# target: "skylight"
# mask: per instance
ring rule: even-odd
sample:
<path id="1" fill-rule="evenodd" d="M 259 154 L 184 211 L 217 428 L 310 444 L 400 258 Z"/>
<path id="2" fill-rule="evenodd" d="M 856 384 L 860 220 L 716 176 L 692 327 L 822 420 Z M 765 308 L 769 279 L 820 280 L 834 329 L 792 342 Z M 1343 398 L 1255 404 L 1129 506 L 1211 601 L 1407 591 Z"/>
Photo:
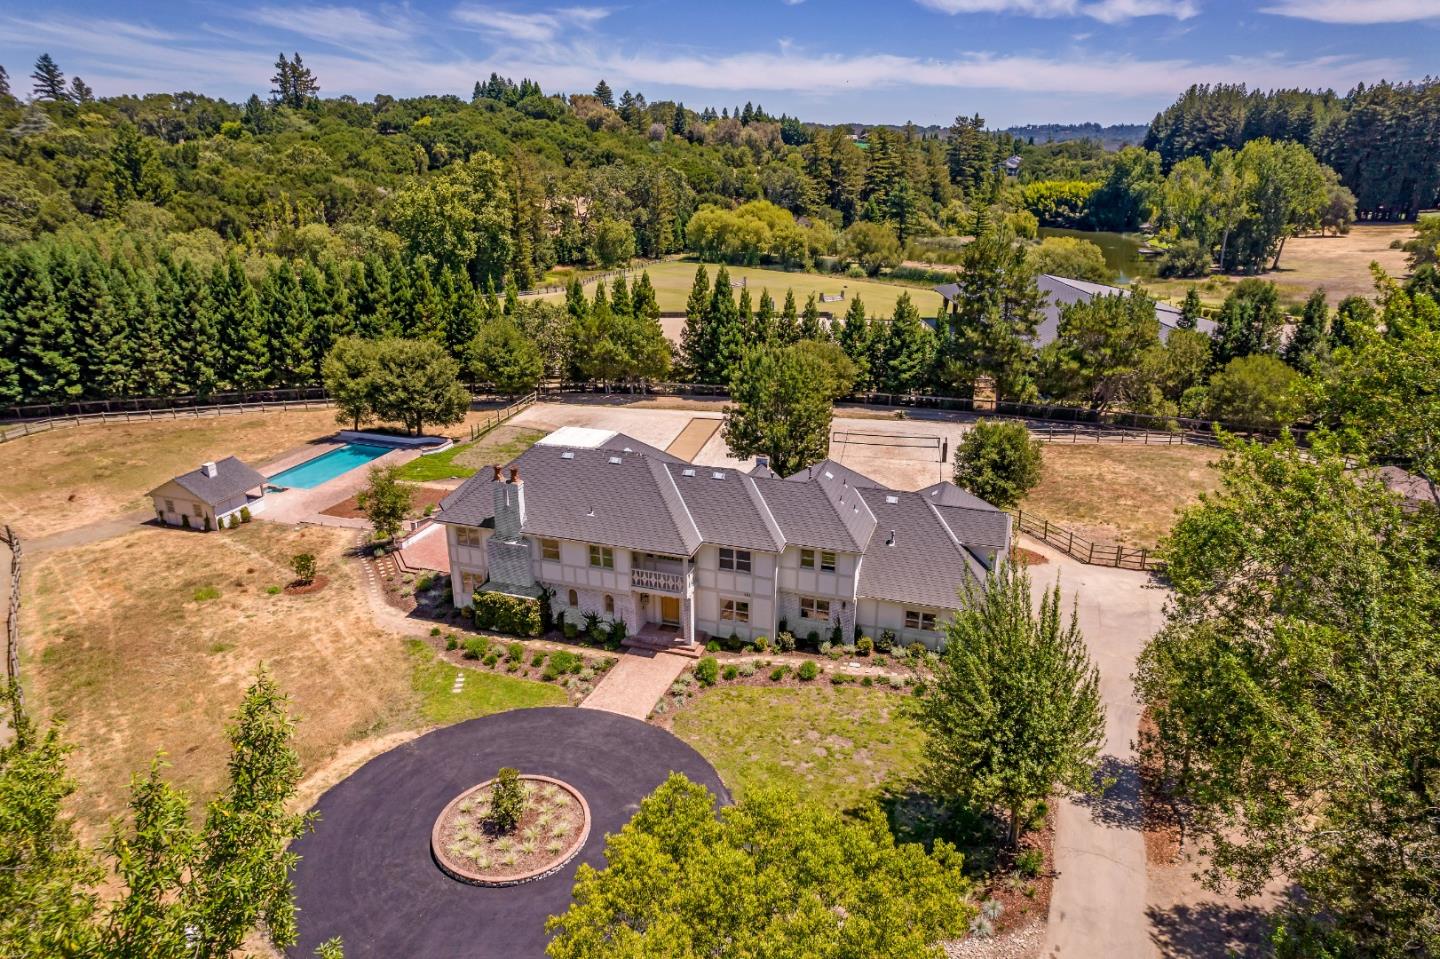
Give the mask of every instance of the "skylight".
<path id="1" fill-rule="evenodd" d="M 696 470 L 692 468 L 686 468 L 682 470 L 682 476 L 688 477 L 692 477 L 696 476 Z"/>
<path id="2" fill-rule="evenodd" d="M 561 453 L 561 458 L 569 460 L 574 459 L 575 455 L 573 451 L 566 451 Z"/>
<path id="3" fill-rule="evenodd" d="M 712 479 L 720 480 L 724 479 L 726 474 L 721 471 L 713 471 L 712 474 Z"/>
<path id="4" fill-rule="evenodd" d="M 619 456 L 612 456 L 607 459 L 610 464 L 618 464 L 622 463 L 622 458 Z"/>
<path id="5" fill-rule="evenodd" d="M 891 504 L 898 504 L 899 500 L 898 496 L 892 495 L 886 495 L 885 499 L 886 503 Z"/>

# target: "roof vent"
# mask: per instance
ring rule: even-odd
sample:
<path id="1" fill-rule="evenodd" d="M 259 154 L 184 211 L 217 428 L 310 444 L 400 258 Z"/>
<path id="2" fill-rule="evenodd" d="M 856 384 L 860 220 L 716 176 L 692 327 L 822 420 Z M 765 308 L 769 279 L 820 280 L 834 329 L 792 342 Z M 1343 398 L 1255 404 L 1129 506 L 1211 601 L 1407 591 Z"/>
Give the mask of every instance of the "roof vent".
<path id="1" fill-rule="evenodd" d="M 575 455 L 573 451 L 566 451 L 561 454 L 561 459 L 573 460 Z"/>
<path id="2" fill-rule="evenodd" d="M 712 475 L 712 479 L 720 480 L 724 479 L 726 474 L 722 471 L 713 471 L 711 475 Z"/>
<path id="3" fill-rule="evenodd" d="M 588 517 L 593 517 L 596 515 L 593 507 L 590 507 L 585 515 Z"/>
<path id="4" fill-rule="evenodd" d="M 898 496 L 894 495 L 886 495 L 885 500 L 887 504 L 898 504 L 899 500 Z"/>
<path id="5" fill-rule="evenodd" d="M 618 464 L 622 463 L 622 458 L 619 456 L 612 456 L 607 459 L 610 464 Z"/>
<path id="6" fill-rule="evenodd" d="M 823 474 L 826 479 L 834 479 L 834 474 L 826 469 Z"/>
<path id="7" fill-rule="evenodd" d="M 886 540 L 885 545 L 890 546 L 895 545 L 895 530 L 890 530 Z"/>
<path id="8" fill-rule="evenodd" d="M 686 468 L 682 470 L 682 476 L 688 477 L 692 477 L 696 476 L 696 470 L 692 468 Z"/>

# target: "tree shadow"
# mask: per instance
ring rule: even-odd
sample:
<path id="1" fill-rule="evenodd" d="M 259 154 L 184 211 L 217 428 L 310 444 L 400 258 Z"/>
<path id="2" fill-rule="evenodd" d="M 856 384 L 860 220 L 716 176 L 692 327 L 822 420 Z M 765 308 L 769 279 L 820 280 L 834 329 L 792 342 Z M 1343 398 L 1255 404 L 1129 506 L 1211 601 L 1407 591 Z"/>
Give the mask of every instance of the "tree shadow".
<path id="1" fill-rule="evenodd" d="M 916 783 L 899 783 L 884 786 L 878 801 L 887 818 L 892 833 L 897 843 L 920 843 L 929 851 L 939 839 L 952 844 L 962 853 L 964 873 L 974 877 L 986 877 L 1010 860 L 1010 852 L 1006 847 L 1006 823 L 990 810 L 977 810 L 955 801 L 935 797 Z"/>
<path id="2" fill-rule="evenodd" d="M 1105 825 L 1130 829 L 1140 829 L 1142 822 L 1142 813 L 1139 768 L 1136 759 L 1122 760 L 1110 754 L 1101 757 L 1095 779 L 1094 791 L 1076 794 L 1075 801 L 1088 808 L 1094 821 Z"/>
<path id="3" fill-rule="evenodd" d="M 1238 959 L 1259 959 L 1273 954 L 1268 942 L 1274 921 L 1272 911 L 1253 905 L 1210 902 L 1193 905 L 1179 905 L 1166 909 L 1150 906 L 1146 911 L 1151 927 L 1151 938 L 1162 955 L 1176 959 L 1208 959 L 1219 956 L 1232 956 Z"/>

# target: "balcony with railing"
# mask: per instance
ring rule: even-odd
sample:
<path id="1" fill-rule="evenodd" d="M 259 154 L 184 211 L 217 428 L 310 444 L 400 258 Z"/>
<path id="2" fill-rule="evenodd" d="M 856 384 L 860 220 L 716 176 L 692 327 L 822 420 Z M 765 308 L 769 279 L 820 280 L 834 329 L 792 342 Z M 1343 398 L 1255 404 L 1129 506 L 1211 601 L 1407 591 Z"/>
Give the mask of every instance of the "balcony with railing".
<path id="1" fill-rule="evenodd" d="M 636 567 L 632 567 L 631 574 L 632 588 L 646 591 L 682 595 L 686 594 L 686 574 L 681 572 L 672 572 Z"/>

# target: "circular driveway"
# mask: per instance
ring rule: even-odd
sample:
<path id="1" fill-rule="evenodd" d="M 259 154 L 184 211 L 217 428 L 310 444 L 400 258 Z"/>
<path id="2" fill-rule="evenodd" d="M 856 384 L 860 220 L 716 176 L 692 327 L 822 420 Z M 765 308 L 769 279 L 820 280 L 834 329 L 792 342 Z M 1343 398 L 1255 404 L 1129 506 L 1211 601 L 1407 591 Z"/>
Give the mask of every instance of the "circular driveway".
<path id="1" fill-rule="evenodd" d="M 674 770 L 707 787 L 726 803 L 730 798 L 714 769 L 700 754 L 667 731 L 627 717 L 594 709 L 551 707 L 510 711 L 437 730 L 379 756 L 324 794 L 315 807 L 322 817 L 314 830 L 291 846 L 301 859 L 294 873 L 299 914 L 299 943 L 288 952 L 293 958 L 310 957 L 320 942 L 342 936 L 347 959 L 451 959 L 455 957 L 543 957 L 548 938 L 543 928 L 547 917 L 567 910 L 575 872 L 581 862 L 603 868 L 605 835 L 618 831 L 634 814 L 642 800 Z M 504 889 L 470 886 L 447 877 L 431 859 L 430 832 L 436 817 L 456 794 L 493 776 L 502 765 L 563 780 L 583 793 L 592 811 L 591 833 L 580 853 L 553 876 Z"/>

